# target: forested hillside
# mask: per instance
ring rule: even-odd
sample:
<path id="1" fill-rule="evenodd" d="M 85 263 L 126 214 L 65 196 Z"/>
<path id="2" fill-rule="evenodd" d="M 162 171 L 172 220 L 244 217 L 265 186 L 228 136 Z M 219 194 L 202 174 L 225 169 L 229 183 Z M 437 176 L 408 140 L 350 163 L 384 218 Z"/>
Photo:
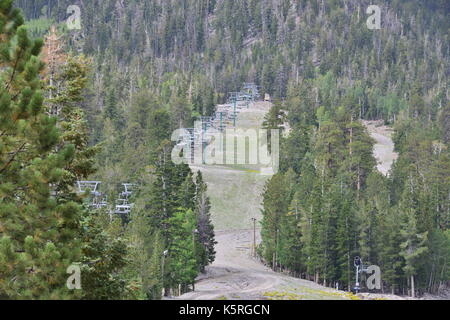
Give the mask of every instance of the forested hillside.
<path id="1" fill-rule="evenodd" d="M 359 0 L 33 0 L 0 0 L 0 98 L 0 298 L 70 298 L 79 293 L 65 290 L 65 270 L 71 261 L 80 261 L 90 284 L 81 299 L 161 298 L 163 294 L 187 292 L 197 276 L 214 258 L 214 232 L 210 217 L 206 183 L 186 165 L 174 165 L 170 160 L 171 132 L 178 127 L 191 127 L 197 116 L 213 114 L 216 103 L 225 102 L 228 92 L 239 90 L 244 81 L 260 84 L 262 96 L 267 93 L 276 101 L 264 124 L 271 129 L 289 127 L 288 133 L 281 140 L 280 171 L 265 185 L 261 243 L 257 251 L 269 266 L 330 286 L 350 290 L 354 280 L 353 256 L 359 255 L 365 263 L 381 266 L 383 290 L 399 294 L 437 293 L 450 280 L 450 111 L 449 96 L 450 44 L 449 0 L 381 0 L 377 1 Z M 71 188 L 77 180 L 100 179 L 111 201 L 115 200 L 119 183 L 131 182 L 141 187 L 135 198 L 134 218 L 130 223 L 110 218 L 106 212 L 89 210 Z M 395 128 L 394 141 L 399 157 L 388 176 L 378 173 L 372 152 L 374 143 L 361 120 L 383 120 Z M 373 3 L 381 7 L 381 30 L 368 30 L 366 8 Z M 77 4 L 81 10 L 81 30 L 67 30 L 68 6 Z M 48 261 L 64 260 L 56 271 L 50 271 Z M 12 9 L 21 7 L 24 18 Z M 17 279 L 13 286 L 2 279 Z M 34 217 L 39 211 L 44 218 Z"/>
<path id="2" fill-rule="evenodd" d="M 181 124 L 190 124 L 195 116 L 211 114 L 215 101 L 223 102 L 228 91 L 237 91 L 245 80 L 253 81 L 261 85 L 263 93 L 267 92 L 274 97 L 287 98 L 290 92 L 307 91 L 317 105 L 335 109 L 342 104 L 351 105 L 356 117 L 368 119 L 385 119 L 391 121 L 403 110 L 412 115 L 422 115 L 430 121 L 437 119 L 439 110 L 446 105 L 449 61 L 448 1 L 379 1 L 382 11 L 382 30 L 370 30 L 365 26 L 368 15 L 364 12 L 371 1 L 261 1 L 257 0 L 241 1 L 192 0 L 188 1 L 136 1 L 96 0 L 90 1 L 48 0 L 20 1 L 16 4 L 23 8 L 28 19 L 39 19 L 31 23 L 37 35 L 45 33 L 50 23 L 59 22 L 62 27 L 67 16 L 66 10 L 69 5 L 77 4 L 81 7 L 82 29 L 66 32 L 66 38 L 73 48 L 93 57 L 95 66 L 90 96 L 86 103 L 92 142 L 104 141 L 107 136 L 110 143 L 104 149 L 103 162 L 112 161 L 111 165 L 119 163 L 121 155 L 126 154 L 127 138 L 138 144 L 136 135 L 151 144 L 154 140 L 135 132 L 136 126 L 141 127 L 143 132 L 154 127 L 153 123 L 139 124 L 132 120 L 141 105 L 153 105 L 146 112 L 154 119 L 166 111 L 171 120 L 161 126 L 177 127 Z M 119 165 L 119 174 L 134 174 L 144 163 L 136 153 L 127 166 Z M 408 103 L 415 94 L 427 102 L 423 105 L 417 100 L 412 106 Z"/>
<path id="3" fill-rule="evenodd" d="M 51 23 L 45 20 L 29 22 L 25 27 L 22 13 L 13 7 L 13 1 L 0 0 L 0 80 L 0 299 L 160 299 L 162 295 L 180 294 L 188 290 L 199 273 L 214 260 L 214 229 L 211 223 L 209 199 L 206 194 L 207 188 L 200 173 L 194 174 L 187 165 L 176 165 L 170 161 L 171 142 L 165 138 L 170 137 L 172 124 L 166 105 L 159 105 L 157 95 L 143 89 L 132 98 L 133 104 L 129 110 L 114 83 L 102 88 L 108 91 L 105 101 L 106 106 L 100 111 L 93 102 L 95 98 L 96 56 L 81 54 L 66 44 L 65 31 L 50 27 Z M 102 178 L 107 188 L 101 191 L 111 194 L 110 201 L 114 204 L 118 183 L 131 182 L 138 187 L 134 202 L 132 221 L 127 217 L 114 214 L 107 207 L 93 206 L 90 190 L 80 194 L 75 187 L 80 180 L 87 180 L 97 175 Z M 78 269 L 83 281 L 72 288 L 67 278 Z M 164 87 L 168 98 L 182 90 L 166 83 Z M 32 39 L 29 34 L 38 33 L 45 35 L 45 39 Z M 97 135 L 95 126 L 101 124 Z"/>

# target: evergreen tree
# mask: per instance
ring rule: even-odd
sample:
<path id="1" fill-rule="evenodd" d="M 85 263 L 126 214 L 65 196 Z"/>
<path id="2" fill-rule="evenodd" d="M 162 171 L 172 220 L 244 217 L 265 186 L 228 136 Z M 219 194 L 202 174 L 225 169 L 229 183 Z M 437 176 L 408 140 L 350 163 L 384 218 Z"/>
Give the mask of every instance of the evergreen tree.
<path id="1" fill-rule="evenodd" d="M 427 244 L 427 232 L 421 233 L 419 232 L 417 222 L 417 213 L 414 207 L 414 198 L 412 181 L 410 181 L 410 188 L 406 188 L 404 196 L 401 201 L 400 208 L 402 212 L 402 225 L 400 233 L 403 241 L 400 245 L 401 250 L 400 254 L 405 260 L 405 264 L 404 268 L 405 274 L 409 279 L 411 296 L 415 298 L 415 277 L 417 274 L 419 266 L 422 262 L 421 258 L 428 249 Z"/>
<path id="2" fill-rule="evenodd" d="M 169 220 L 171 240 L 169 240 L 167 265 L 168 271 L 164 283 L 174 289 L 181 288 L 183 293 L 187 291 L 187 286 L 191 284 L 194 288 L 195 279 L 199 271 L 197 257 L 197 251 L 202 249 L 201 245 L 198 243 L 198 239 L 195 216 L 191 209 L 187 209 L 179 208 Z"/>
<path id="3" fill-rule="evenodd" d="M 61 140 L 61 136 L 56 126 L 56 121 L 48 116 L 43 105 L 42 83 L 38 77 L 44 66 L 38 57 L 43 44 L 42 40 L 31 40 L 23 23 L 23 19 L 18 9 L 12 9 L 12 1 L 5 1 L 0 2 L 0 36 L 1 52 L 0 63 L 3 67 L 0 73 L 1 82 L 0 91 L 0 215 L 1 224 L 0 231 L 0 278 L 4 280 L 0 284 L 0 294 L 3 298 L 42 299 L 64 299 L 72 297 L 77 293 L 67 290 L 66 283 L 67 276 L 66 270 L 69 265 L 81 261 L 81 245 L 78 235 L 81 207 L 66 190 L 64 176 L 70 173 L 66 169 L 74 158 L 76 152 L 74 144 L 68 144 L 55 152 L 55 148 Z"/>
<path id="4" fill-rule="evenodd" d="M 164 272 L 163 267 L 165 256 L 165 251 L 163 251 L 161 240 L 159 233 L 156 233 L 152 242 L 153 246 L 152 254 L 148 265 L 142 266 L 148 268 L 148 273 L 144 279 L 143 283 L 146 293 L 146 297 L 151 300 L 156 300 L 161 299 L 161 295 L 164 281 L 162 277 Z"/>
<path id="5" fill-rule="evenodd" d="M 274 270 L 277 265 L 277 254 L 279 242 L 281 219 L 286 214 L 289 201 L 285 181 L 284 174 L 278 173 L 271 178 L 266 184 L 264 192 L 263 215 L 261 235 L 262 235 L 263 256 L 271 265 Z"/>
<path id="6" fill-rule="evenodd" d="M 109 215 L 104 211 L 87 213 L 82 222 L 83 232 L 82 236 L 83 246 L 82 251 L 83 255 L 81 260 L 82 266 L 81 272 L 82 290 L 83 299 L 90 300 L 118 300 L 127 298 L 130 294 L 127 282 L 122 273 L 128 262 L 126 256 L 127 245 L 121 234 L 121 220 L 117 217 L 111 221 Z"/>
<path id="7" fill-rule="evenodd" d="M 197 225 L 199 241 L 202 245 L 204 249 L 205 254 L 200 261 L 201 270 L 204 271 L 204 267 L 210 263 L 214 262 L 216 253 L 215 246 L 217 243 L 215 240 L 214 226 L 211 220 L 211 214 L 210 212 L 211 206 L 209 198 L 207 195 L 207 185 L 203 180 L 201 172 L 199 170 L 196 177 L 196 193 L 195 197 L 196 203 L 195 211 L 197 219 Z"/>

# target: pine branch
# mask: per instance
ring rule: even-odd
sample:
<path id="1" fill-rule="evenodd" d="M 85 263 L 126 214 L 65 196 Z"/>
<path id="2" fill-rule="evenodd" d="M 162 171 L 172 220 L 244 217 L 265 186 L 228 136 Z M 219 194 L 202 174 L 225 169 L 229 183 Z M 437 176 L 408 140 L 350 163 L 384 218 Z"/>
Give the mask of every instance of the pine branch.
<path id="1" fill-rule="evenodd" d="M 14 160 L 18 153 L 22 151 L 26 144 L 27 143 L 23 143 L 18 150 L 14 152 L 12 157 L 11 158 L 0 171 L 0 174 L 4 172 L 7 168 Z"/>
<path id="2" fill-rule="evenodd" d="M 10 85 L 11 85 L 14 79 L 17 69 L 18 63 L 20 59 L 24 49 L 20 48 L 19 54 L 18 54 L 14 64 L 13 71 L 10 78 L 9 82 L 5 88 L 7 92 L 8 91 L 9 92 Z"/>

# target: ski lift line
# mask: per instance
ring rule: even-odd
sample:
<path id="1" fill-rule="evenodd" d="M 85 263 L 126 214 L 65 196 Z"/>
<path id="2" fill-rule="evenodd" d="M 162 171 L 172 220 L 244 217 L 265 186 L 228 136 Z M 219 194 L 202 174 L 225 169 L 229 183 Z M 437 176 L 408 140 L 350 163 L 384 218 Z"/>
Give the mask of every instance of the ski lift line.
<path id="1" fill-rule="evenodd" d="M 200 145 L 203 151 L 211 141 L 211 137 L 210 130 L 213 129 L 222 132 L 231 124 L 235 127 L 238 113 L 244 108 L 249 108 L 251 102 L 260 98 L 259 87 L 254 83 L 248 82 L 243 84 L 241 91 L 229 92 L 227 103 L 217 105 L 214 113 L 210 116 L 199 116 L 200 121 L 196 121 L 194 128 L 188 128 L 177 138 L 177 146 L 190 149 L 190 152 L 183 153 L 186 160 L 193 163 L 195 158 L 195 153 Z"/>
<path id="2" fill-rule="evenodd" d="M 222 131 L 228 127 L 232 123 L 236 126 L 237 115 L 243 107 L 249 107 L 249 102 L 254 101 L 260 98 L 259 89 L 260 87 L 253 83 L 249 82 L 243 84 L 241 91 L 234 92 L 230 92 L 227 104 L 217 105 L 216 110 L 212 116 L 200 116 L 201 123 L 199 128 L 188 128 L 184 134 L 179 137 L 182 140 L 177 143 L 184 146 L 190 145 L 191 153 L 191 160 L 193 163 L 196 146 L 201 146 L 203 150 L 211 140 L 211 135 L 208 131 L 212 129 Z M 133 183 L 122 183 L 124 191 L 120 192 L 118 202 L 115 206 L 113 212 L 119 214 L 129 214 L 133 205 L 128 203 L 129 199 L 133 192 Z M 100 192 L 96 192 L 102 181 L 78 181 L 78 188 L 81 192 L 89 187 L 94 190 L 91 194 L 95 195 L 91 206 L 98 207 L 104 207 L 108 206 L 108 201 L 104 199 L 98 202 L 98 197 L 102 195 Z"/>

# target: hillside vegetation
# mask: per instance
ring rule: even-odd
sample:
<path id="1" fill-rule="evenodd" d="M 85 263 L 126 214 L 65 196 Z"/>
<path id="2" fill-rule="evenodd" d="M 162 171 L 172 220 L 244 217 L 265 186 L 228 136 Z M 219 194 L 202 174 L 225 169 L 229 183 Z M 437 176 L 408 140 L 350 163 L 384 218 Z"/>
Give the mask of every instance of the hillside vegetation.
<path id="1" fill-rule="evenodd" d="M 162 296 L 190 291 L 196 278 L 215 258 L 210 192 L 203 178 L 186 165 L 176 165 L 170 161 L 172 130 L 191 126 L 199 116 L 213 115 L 216 104 L 225 102 L 230 91 L 238 91 L 246 80 L 260 84 L 262 96 L 270 95 L 274 103 L 264 119 L 264 128 L 285 130 L 280 142 L 280 171 L 268 181 L 261 195 L 249 201 L 249 207 L 256 207 L 256 198 L 262 197 L 261 243 L 257 252 L 272 269 L 350 291 L 354 278 L 353 257 L 359 255 L 365 264 L 376 264 L 382 269 L 382 290 L 400 294 L 438 293 L 450 280 L 450 109 L 449 98 L 450 2 L 446 0 L 376 0 L 381 10 L 381 30 L 369 30 L 367 24 L 369 0 L 27 0 L 0 0 L 0 235 L 0 298 L 158 299 Z M 87 195 L 76 195 L 73 188 L 77 180 L 99 179 L 110 203 L 115 203 L 120 183 L 132 182 L 139 187 L 133 195 L 134 209 L 131 221 L 110 216 L 107 209 L 92 210 Z M 392 137 L 398 157 L 387 176 L 378 173 L 373 153 L 374 141 L 361 120 L 380 120 L 394 129 Z M 75 261 L 81 266 L 88 284 L 82 293 L 65 289 L 66 268 Z M 70 4 L 81 7 L 81 30 L 69 30 L 66 24 Z M 215 211 L 224 228 L 237 227 L 222 217 L 228 207 L 225 202 Z M 241 192 L 230 187 L 227 192 Z"/>

